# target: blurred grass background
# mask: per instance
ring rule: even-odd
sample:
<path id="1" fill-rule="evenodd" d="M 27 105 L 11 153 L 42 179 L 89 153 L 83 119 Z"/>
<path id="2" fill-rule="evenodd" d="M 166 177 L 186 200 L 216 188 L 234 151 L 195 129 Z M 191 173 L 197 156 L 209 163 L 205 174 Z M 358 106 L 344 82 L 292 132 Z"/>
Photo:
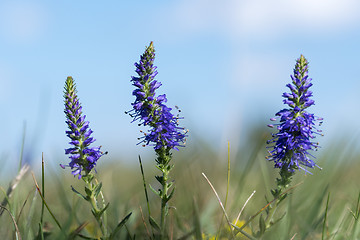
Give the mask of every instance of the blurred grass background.
<path id="1" fill-rule="evenodd" d="M 360 178 L 360 158 L 355 142 L 344 141 L 334 142 L 316 153 L 318 165 L 323 169 L 311 169 L 312 175 L 297 171 L 291 186 L 301 182 L 302 184 L 295 188 L 276 213 L 278 218 L 286 212 L 285 217 L 265 234 L 264 239 L 323 239 L 358 239 L 360 235 L 352 236 L 355 226 L 355 218 L 350 211 L 356 212 Z M 199 220 L 204 239 L 215 236 L 221 224 L 223 229 L 227 228 L 226 220 L 222 220 L 222 211 L 209 185 L 203 177 L 202 172 L 210 179 L 224 204 L 227 184 L 227 153 L 221 154 L 212 150 L 206 142 L 196 138 L 196 144 L 174 153 L 173 162 L 175 166 L 171 174 L 171 179 L 175 181 L 176 190 L 174 198 L 170 202 L 171 207 L 168 227 L 172 239 L 196 239 L 191 233 Z M 230 156 L 231 170 L 229 194 L 226 210 L 230 220 L 234 221 L 245 202 L 252 192 L 256 191 L 239 219 L 245 221 L 266 205 L 265 195 L 271 200 L 270 189 L 275 188 L 275 179 L 278 175 L 278 169 L 273 169 L 273 163 L 266 161 L 266 142 L 270 133 L 265 128 L 254 129 L 247 137 L 248 141 L 242 146 L 229 146 L 237 151 Z M 147 239 L 147 231 L 142 218 L 141 208 L 145 218 L 148 217 L 142 179 L 137 157 L 134 153 L 134 160 L 117 159 L 108 156 L 106 161 L 102 159 L 98 162 L 97 177 L 103 184 L 103 191 L 106 201 L 110 203 L 108 214 L 109 227 L 113 229 L 128 213 L 132 212 L 130 219 L 118 235 L 119 239 L 131 239 L 129 235 L 138 239 Z M 55 159 L 45 159 L 45 199 L 65 231 L 69 232 L 84 223 L 87 223 L 81 233 L 88 236 L 98 236 L 96 223 L 86 202 L 71 191 L 71 185 L 79 191 L 83 191 L 83 182 L 73 177 L 70 172 L 48 162 Z M 22 179 L 10 198 L 8 207 L 16 219 L 23 239 L 33 239 L 37 234 L 41 211 L 41 198 L 37 192 L 30 171 Z M 146 181 L 157 189 L 154 176 L 159 173 L 155 167 L 153 155 L 142 156 Z M 15 234 L 10 215 L 4 212 L 0 219 L 0 235 L 5 239 L 12 239 Z M 49 239 L 65 239 L 45 208 L 45 228 L 52 232 Z M 148 188 L 152 214 L 155 219 L 159 219 L 159 200 Z M 2 178 L 1 185 L 3 192 L 5 192 L 12 177 Z M 323 232 L 326 202 L 329 192 L 330 197 L 324 234 Z M 41 170 L 33 167 L 38 184 L 41 184 Z M 258 230 L 258 216 L 251 225 L 254 231 Z M 146 219 L 148 231 L 152 231 Z M 14 161 L 16 167 L 18 162 Z"/>

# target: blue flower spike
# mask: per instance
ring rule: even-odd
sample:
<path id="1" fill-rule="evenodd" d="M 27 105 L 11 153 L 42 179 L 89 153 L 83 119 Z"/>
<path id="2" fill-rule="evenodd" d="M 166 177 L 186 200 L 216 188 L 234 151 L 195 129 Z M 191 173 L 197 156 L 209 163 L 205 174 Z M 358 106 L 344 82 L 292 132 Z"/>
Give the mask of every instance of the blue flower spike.
<path id="1" fill-rule="evenodd" d="M 72 187 L 72 191 L 90 203 L 91 207 L 91 211 L 97 221 L 103 235 L 102 239 L 109 239 L 108 236 L 107 223 L 104 216 L 109 203 L 105 204 L 102 189 L 102 183 L 97 181 L 92 170 L 93 168 L 96 172 L 95 167 L 99 159 L 102 155 L 107 154 L 100 151 L 100 147 L 90 147 L 91 143 L 95 142 L 95 139 L 91 136 L 93 132 L 89 126 L 89 122 L 85 120 L 86 116 L 82 112 L 82 107 L 79 101 L 75 83 L 72 77 L 67 77 L 64 89 L 64 95 L 66 122 L 69 129 L 66 134 L 70 139 L 71 148 L 65 149 L 65 154 L 69 155 L 70 161 L 69 165 L 64 165 L 60 164 L 61 168 L 69 167 L 73 170 L 72 174 L 85 182 L 85 194 L 81 193 Z M 102 199 L 100 203 L 98 200 L 100 194 Z"/>
<path id="2" fill-rule="evenodd" d="M 69 143 L 71 147 L 65 150 L 65 154 L 69 155 L 70 161 L 69 165 L 60 165 L 62 168 L 69 167 L 73 170 L 72 174 L 80 179 L 84 175 L 88 175 L 93 168 L 95 168 L 98 159 L 104 154 L 100 151 L 100 147 L 90 147 L 90 144 L 96 140 L 90 135 L 94 132 L 89 128 L 89 122 L 85 120 L 86 116 L 82 114 L 82 107 L 79 101 L 77 94 L 76 85 L 72 77 L 67 77 L 64 89 L 64 96 L 65 108 L 64 112 L 66 116 L 66 122 L 69 129 L 66 134 L 71 140 Z"/>
<path id="3" fill-rule="evenodd" d="M 313 141 L 316 135 L 322 135 L 321 131 L 315 127 L 322 124 L 323 118 L 317 117 L 313 114 L 307 112 L 307 109 L 314 104 L 314 100 L 311 99 L 313 93 L 308 89 L 312 86 L 311 79 L 308 75 L 308 62 L 302 54 L 299 59 L 297 59 L 293 75 L 291 75 L 292 83 L 285 85 L 290 89 L 290 93 L 285 92 L 282 96 L 286 99 L 282 101 L 290 107 L 276 113 L 276 117 L 269 120 L 274 121 L 280 119 L 280 124 L 269 124 L 268 126 L 272 128 L 276 127 L 278 131 L 276 134 L 272 134 L 273 138 L 266 143 L 271 144 L 268 159 L 275 162 L 275 168 L 285 168 L 288 172 L 293 172 L 297 169 L 308 172 L 308 168 L 318 167 L 314 161 L 315 157 L 309 152 L 315 150 L 319 147 L 317 143 Z"/>
<path id="4" fill-rule="evenodd" d="M 147 132 L 143 132 L 143 136 L 139 138 L 140 142 L 143 146 L 152 146 L 156 153 L 156 167 L 162 172 L 162 176 L 154 176 L 163 188 L 157 191 L 153 190 L 161 198 L 161 218 L 159 227 L 161 239 L 166 239 L 166 228 L 165 220 L 168 213 L 168 202 L 172 197 L 174 192 L 173 181 L 169 181 L 169 173 L 173 167 L 170 163 L 172 158 L 171 149 L 179 150 L 178 147 L 184 147 L 187 135 L 187 131 L 183 128 L 179 126 L 179 119 L 183 119 L 179 115 L 175 116 L 171 113 L 172 109 L 166 106 L 167 99 L 165 94 L 156 96 L 155 91 L 163 84 L 155 79 L 157 72 L 157 68 L 154 64 L 155 54 L 155 50 L 152 41 L 141 56 L 139 62 L 135 64 L 137 77 L 132 77 L 131 82 L 136 89 L 132 92 L 136 98 L 132 105 L 133 109 L 127 113 L 133 118 L 133 122 L 138 121 L 140 126 L 146 126 L 149 128 Z M 153 225 L 155 220 L 149 224 Z M 167 192 L 171 189 L 170 195 Z"/>
<path id="5" fill-rule="evenodd" d="M 272 146 L 268 146 L 269 152 L 268 160 L 275 163 L 274 167 L 279 169 L 280 178 L 276 178 L 276 188 L 271 190 L 274 200 L 270 202 L 268 200 L 268 206 L 266 210 L 266 217 L 260 216 L 259 227 L 263 231 L 259 231 L 256 236 L 260 238 L 264 233 L 268 229 L 282 218 L 274 219 L 274 214 L 278 206 L 287 196 L 289 190 L 285 191 L 291 183 L 292 177 L 295 173 L 295 170 L 303 170 L 306 174 L 310 168 L 318 167 L 314 161 L 315 157 L 309 152 L 318 149 L 318 143 L 313 141 L 316 135 L 322 135 L 320 130 L 315 127 L 321 125 L 323 119 L 306 111 L 310 106 L 314 105 L 314 100 L 311 99 L 313 93 L 308 89 L 312 86 L 311 79 L 308 75 L 308 62 L 302 54 L 296 61 L 296 63 L 292 76 L 291 74 L 292 83 L 285 85 L 291 90 L 282 95 L 285 99 L 282 101 L 289 107 L 276 113 L 276 117 L 269 119 L 274 122 L 279 121 L 279 123 L 269 124 L 268 127 L 277 129 L 277 133 L 272 134 L 272 139 L 266 142 Z"/>
<path id="6" fill-rule="evenodd" d="M 172 149 L 178 150 L 178 147 L 183 147 L 185 143 L 187 131 L 178 125 L 178 120 L 182 119 L 179 115 L 175 116 L 171 113 L 172 109 L 166 106 L 167 99 L 165 94 L 156 96 L 155 91 L 163 84 L 155 79 L 157 72 L 157 67 L 154 65 L 155 53 L 152 41 L 140 58 L 139 63 L 135 63 L 137 77 L 132 77 L 131 83 L 137 88 L 133 92 L 133 94 L 136 98 L 132 104 L 133 108 L 131 111 L 127 112 L 133 119 L 133 121 L 139 121 L 139 125 L 149 126 L 150 130 L 141 137 L 139 144 L 153 146 L 155 150 L 165 147 Z"/>

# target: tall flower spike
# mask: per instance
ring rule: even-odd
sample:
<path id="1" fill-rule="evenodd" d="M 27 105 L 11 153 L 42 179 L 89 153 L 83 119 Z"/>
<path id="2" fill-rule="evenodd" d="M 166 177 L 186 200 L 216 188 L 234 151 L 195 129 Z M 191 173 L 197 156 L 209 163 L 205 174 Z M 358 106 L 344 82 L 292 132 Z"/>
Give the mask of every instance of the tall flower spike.
<path id="1" fill-rule="evenodd" d="M 157 74 L 156 66 L 154 66 L 155 52 L 152 41 L 140 58 L 140 62 L 135 64 L 138 77 L 132 77 L 131 83 L 137 88 L 132 92 L 136 99 L 132 104 L 133 109 L 127 113 L 133 118 L 133 121 L 139 121 L 139 125 L 148 126 L 151 128 L 139 140 L 144 146 L 148 145 L 154 147 L 156 154 L 156 159 L 157 167 L 163 174 L 155 177 L 162 187 L 155 193 L 161 198 L 161 209 L 160 230 L 161 234 L 160 239 L 168 239 L 166 236 L 166 218 L 168 211 L 168 201 L 172 198 L 175 188 L 172 187 L 174 182 L 169 182 L 169 173 L 173 167 L 170 163 L 172 158 L 171 149 L 178 150 L 178 146 L 184 146 L 187 131 L 178 126 L 179 115 L 175 117 L 171 112 L 171 109 L 165 105 L 167 99 L 165 94 L 156 96 L 155 92 L 162 84 L 154 79 Z M 167 192 L 172 189 L 170 194 Z"/>
<path id="2" fill-rule="evenodd" d="M 64 89 L 65 107 L 64 113 L 65 113 L 67 119 L 66 122 L 70 131 L 66 131 L 66 135 L 72 140 L 68 143 L 73 146 L 65 150 L 65 154 L 68 154 L 71 161 L 67 167 L 74 169 L 72 173 L 75 177 L 77 174 L 79 179 L 84 175 L 88 175 L 95 166 L 97 161 L 103 154 L 100 150 L 100 147 L 90 147 L 88 146 L 96 140 L 90 135 L 94 132 L 89 128 L 89 122 L 84 120 L 86 116 L 82 114 L 82 108 L 77 96 L 76 86 L 72 77 L 67 77 Z M 63 168 L 65 168 L 65 165 L 59 165 Z"/>
<path id="3" fill-rule="evenodd" d="M 308 77 L 308 62 L 302 54 L 299 59 L 297 59 L 293 75 L 291 77 L 293 83 L 285 85 L 290 89 L 290 93 L 285 93 L 282 95 L 285 99 L 282 101 L 290 107 L 282 110 L 277 113 L 275 118 L 269 119 L 274 122 L 278 117 L 281 123 L 267 126 L 272 127 L 277 126 L 278 133 L 273 134 L 273 138 L 266 143 L 271 144 L 275 144 L 267 148 L 273 149 L 269 151 L 268 160 L 275 162 L 275 168 L 285 168 L 290 172 L 294 172 L 295 169 L 301 169 L 308 173 L 307 168 L 313 168 L 318 165 L 311 159 L 315 157 L 308 152 L 318 148 L 318 144 L 311 140 L 315 138 L 315 134 L 322 135 L 318 129 L 315 126 L 318 121 L 320 126 L 323 119 L 313 115 L 305 110 L 312 105 L 314 105 L 314 101 L 311 99 L 312 93 L 309 89 L 312 85 L 311 81 L 312 79 Z"/>
<path id="4" fill-rule="evenodd" d="M 139 63 L 135 63 L 136 69 L 137 77 L 132 77 L 131 83 L 137 88 L 132 92 L 136 99 L 133 104 L 132 102 L 133 109 L 128 112 L 133 119 L 133 122 L 138 120 L 141 123 L 138 125 L 149 126 L 151 129 L 140 139 L 140 143 L 147 145 L 154 146 L 155 151 L 165 146 L 174 149 L 178 150 L 177 147 L 182 146 L 185 141 L 186 133 L 183 128 L 178 126 L 178 122 L 179 116 L 174 116 L 171 112 L 172 109 L 166 106 L 167 99 L 165 94 L 157 96 L 155 94 L 155 90 L 162 86 L 161 82 L 155 80 L 156 74 L 157 76 L 156 66 L 154 66 L 155 52 L 152 41 L 140 59 Z"/>

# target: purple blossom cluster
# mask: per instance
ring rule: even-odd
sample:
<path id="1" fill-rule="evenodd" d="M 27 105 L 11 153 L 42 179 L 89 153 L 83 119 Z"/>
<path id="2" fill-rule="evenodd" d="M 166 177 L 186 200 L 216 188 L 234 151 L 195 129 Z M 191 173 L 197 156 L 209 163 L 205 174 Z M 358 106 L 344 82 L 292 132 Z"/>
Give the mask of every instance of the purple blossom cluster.
<path id="1" fill-rule="evenodd" d="M 292 80 L 292 84 L 285 85 L 290 89 L 291 92 L 282 94 L 285 99 L 282 101 L 291 108 L 281 110 L 277 113 L 275 118 L 271 118 L 270 120 L 275 121 L 279 118 L 281 123 L 267 125 L 272 128 L 276 125 L 278 131 L 276 134 L 272 134 L 273 138 L 266 143 L 270 144 L 274 144 L 274 145 L 267 147 L 271 149 L 267 158 L 275 163 L 275 168 L 285 168 L 290 172 L 294 172 L 295 169 L 301 169 L 308 173 L 307 168 L 313 168 L 318 165 L 310 158 L 316 158 L 308 152 L 318 148 L 318 144 L 311 140 L 315 138 L 315 134 L 320 134 L 321 130 L 316 129 L 315 124 L 318 120 L 320 126 L 323 119 L 315 116 L 312 114 L 307 112 L 306 109 L 314 104 L 314 100 L 310 99 L 312 93 L 309 89 L 312 85 L 311 81 L 312 79 L 308 77 L 308 62 L 302 54 L 299 59 L 297 59 L 294 71 L 294 75 L 291 76 Z"/>
<path id="2" fill-rule="evenodd" d="M 68 143 L 73 146 L 65 150 L 65 154 L 69 154 L 70 161 L 69 165 L 60 165 L 62 168 L 69 167 L 73 169 L 76 169 L 71 172 L 74 176 L 78 175 L 79 180 L 82 176 L 82 171 L 84 171 L 86 176 L 95 166 L 97 161 L 103 154 L 100 150 L 100 147 L 90 147 L 88 146 L 96 140 L 90 135 L 94 132 L 89 128 L 89 122 L 85 120 L 86 115 L 82 115 L 82 107 L 78 99 L 77 94 L 76 86 L 72 77 L 68 77 L 66 81 L 64 89 L 65 107 L 64 114 L 65 112 L 67 118 L 66 122 L 70 131 L 66 131 L 66 135 L 72 140 Z"/>
<path id="3" fill-rule="evenodd" d="M 137 88 L 132 92 L 136 99 L 134 103 L 132 103 L 133 109 L 128 112 L 133 119 L 133 121 L 140 121 L 139 125 L 150 126 L 148 133 L 144 133 L 144 136 L 140 138 L 142 144 L 153 146 L 155 150 L 166 147 L 178 150 L 178 146 L 183 146 L 186 137 L 186 133 L 183 128 L 178 126 L 179 116 L 174 116 L 171 112 L 172 109 L 166 106 L 167 99 L 165 94 L 157 96 L 155 94 L 155 90 L 162 86 L 161 82 L 155 80 L 156 74 L 157 76 L 156 66 L 154 66 L 155 52 L 152 41 L 140 59 L 139 63 L 135 63 L 136 71 L 139 77 L 132 77 L 131 83 Z"/>

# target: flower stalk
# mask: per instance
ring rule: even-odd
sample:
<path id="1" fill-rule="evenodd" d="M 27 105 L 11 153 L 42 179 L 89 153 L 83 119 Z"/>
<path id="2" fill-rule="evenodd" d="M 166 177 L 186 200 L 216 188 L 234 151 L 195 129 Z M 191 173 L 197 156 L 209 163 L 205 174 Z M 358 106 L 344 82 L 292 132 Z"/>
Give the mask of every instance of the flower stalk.
<path id="1" fill-rule="evenodd" d="M 187 131 L 178 125 L 179 115 L 175 116 L 171 113 L 172 109 L 166 106 L 167 99 L 165 94 L 156 96 L 155 91 L 163 84 L 155 79 L 157 72 L 157 68 L 154 64 L 155 54 L 155 50 L 152 41 L 141 57 L 139 62 L 135 64 L 137 77 L 132 77 L 131 83 L 137 88 L 132 92 L 136 99 L 132 104 L 133 109 L 127 113 L 133 118 L 133 121 L 139 121 L 139 126 L 146 126 L 150 128 L 147 132 L 143 132 L 143 136 L 139 138 L 140 142 L 143 146 L 152 146 L 156 153 L 156 167 L 160 170 L 161 175 L 155 177 L 161 185 L 161 189 L 157 191 L 151 188 L 156 195 L 161 199 L 161 211 L 160 226 L 149 216 L 150 223 L 155 229 L 159 228 L 161 239 L 165 239 L 167 234 L 166 231 L 166 217 L 168 214 L 168 201 L 172 198 L 175 189 L 172 182 L 169 182 L 170 176 L 170 172 L 174 166 L 170 163 L 172 158 L 171 149 L 178 150 L 178 147 L 183 147 L 185 142 Z"/>
<path id="2" fill-rule="evenodd" d="M 99 205 L 97 200 L 100 193 L 101 193 L 102 183 L 98 183 L 95 178 L 93 171 L 92 171 L 95 167 L 98 160 L 104 153 L 100 151 L 100 147 L 90 147 L 90 144 L 96 140 L 91 136 L 93 132 L 89 127 L 89 122 L 85 120 L 86 116 L 82 114 L 82 107 L 77 96 L 77 92 L 75 83 L 72 77 L 68 77 L 66 80 L 64 90 L 65 108 L 64 112 L 66 116 L 66 122 L 69 129 L 66 133 L 70 140 L 71 147 L 65 150 L 65 154 L 69 156 L 71 162 L 67 165 L 59 164 L 63 168 L 68 167 L 72 169 L 72 174 L 85 182 L 85 194 L 82 194 L 73 188 L 72 189 L 75 193 L 90 203 L 92 212 L 99 226 L 104 237 L 108 236 L 106 225 L 103 220 L 108 204 L 102 208 Z"/>
<path id="3" fill-rule="evenodd" d="M 287 197 L 287 193 L 283 194 L 290 185 L 293 176 L 296 170 L 302 170 L 306 173 L 310 173 L 307 168 L 320 168 L 313 160 L 315 157 L 309 152 L 318 149 L 318 143 L 314 142 L 315 135 L 322 135 L 320 130 L 315 126 L 321 125 L 323 119 L 307 112 L 307 108 L 315 104 L 311 98 L 313 93 L 308 89 L 312 86 L 311 79 L 308 75 L 308 62 L 302 54 L 297 60 L 293 73 L 291 76 L 292 82 L 286 85 L 290 90 L 290 93 L 283 93 L 284 100 L 282 101 L 290 107 L 276 113 L 276 117 L 269 120 L 274 121 L 280 118 L 280 123 L 267 125 L 272 128 L 276 127 L 278 132 L 272 135 L 273 138 L 266 143 L 272 144 L 269 148 L 269 155 L 267 159 L 274 162 L 274 167 L 280 169 L 279 173 L 280 177 L 276 179 L 276 188 L 270 191 L 276 201 L 267 208 L 267 215 L 265 219 L 260 219 L 261 230 L 259 234 L 260 235 L 282 218 L 275 221 L 273 217 L 279 204 Z"/>

